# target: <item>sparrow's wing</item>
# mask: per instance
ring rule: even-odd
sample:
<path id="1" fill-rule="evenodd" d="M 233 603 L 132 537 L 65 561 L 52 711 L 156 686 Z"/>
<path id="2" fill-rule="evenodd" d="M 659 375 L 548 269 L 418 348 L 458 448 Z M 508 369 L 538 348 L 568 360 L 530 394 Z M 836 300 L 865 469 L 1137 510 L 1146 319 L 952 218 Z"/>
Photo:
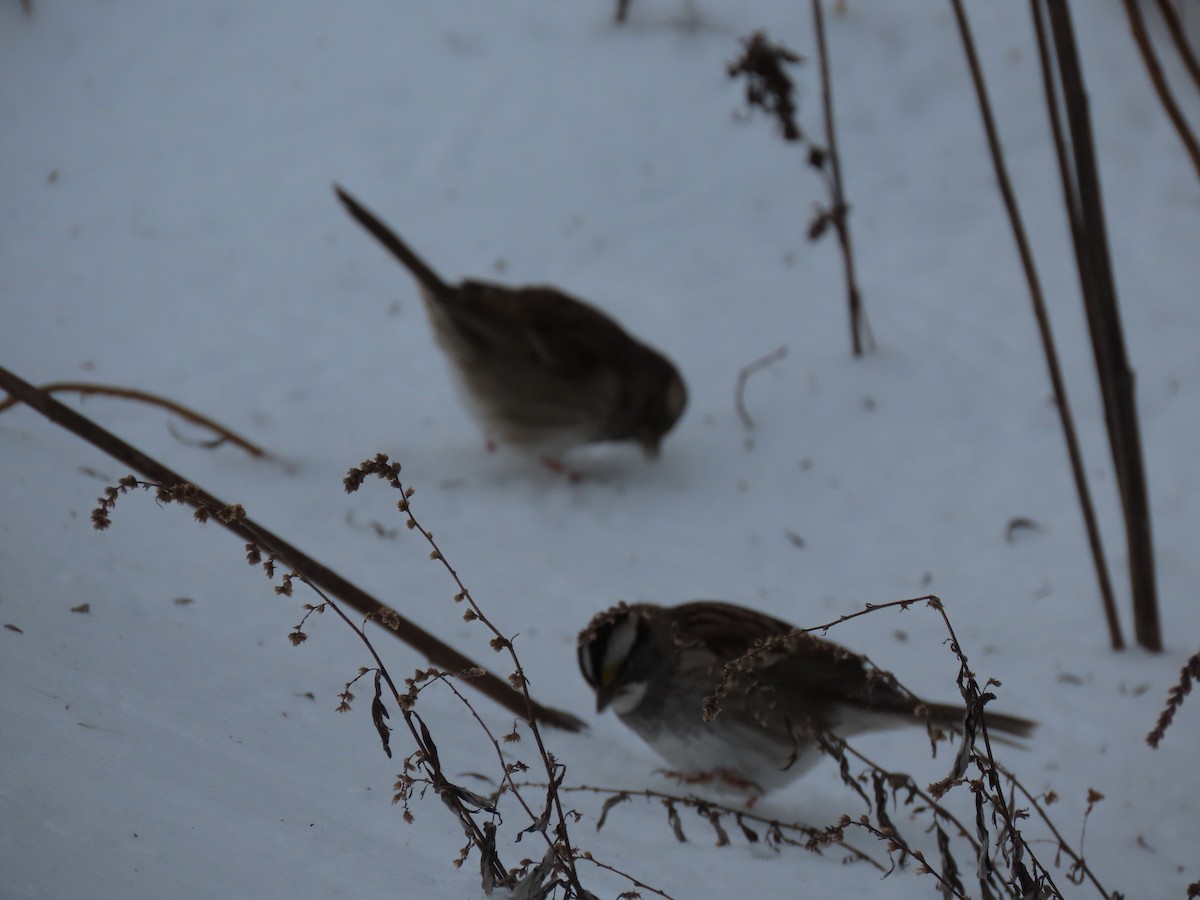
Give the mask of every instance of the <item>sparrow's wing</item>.
<path id="1" fill-rule="evenodd" d="M 620 364 L 630 348 L 638 345 L 613 319 L 582 301 L 549 286 L 528 286 L 515 289 L 485 282 L 466 280 L 442 305 L 460 332 L 480 354 L 515 357 L 515 361 L 528 361 L 564 377 L 584 379 Z"/>
<path id="2" fill-rule="evenodd" d="M 795 632 L 746 657 L 746 675 L 761 684 L 784 690 L 802 690 L 824 694 L 829 699 L 866 707 L 901 710 L 909 710 L 917 704 L 909 696 L 891 685 L 865 663 L 865 658 L 834 643 L 803 632 Z"/>
<path id="3" fill-rule="evenodd" d="M 803 691 L 818 701 L 832 701 L 859 706 L 900 711 L 910 710 L 917 704 L 908 695 L 892 686 L 865 664 L 864 658 L 835 643 L 798 630 L 787 622 L 731 604 L 707 601 L 679 605 L 670 612 L 679 646 L 707 650 L 740 687 L 760 695 L 781 692 L 794 696 L 796 691 Z"/>
<path id="4" fill-rule="evenodd" d="M 761 641 L 786 635 L 795 629 L 790 624 L 758 612 L 734 605 L 713 601 L 699 601 L 676 606 L 669 610 L 676 643 L 698 645 L 708 650 L 723 664 L 744 655 Z"/>

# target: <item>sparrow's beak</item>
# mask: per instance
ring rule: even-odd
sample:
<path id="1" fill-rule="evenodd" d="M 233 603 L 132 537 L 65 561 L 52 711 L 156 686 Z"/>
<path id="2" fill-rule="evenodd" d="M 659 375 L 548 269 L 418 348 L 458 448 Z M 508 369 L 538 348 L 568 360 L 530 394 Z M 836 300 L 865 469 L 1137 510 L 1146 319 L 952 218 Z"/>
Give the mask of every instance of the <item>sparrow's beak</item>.
<path id="1" fill-rule="evenodd" d="M 596 708 L 597 714 L 602 713 L 611 703 L 615 695 L 614 685 L 617 673 L 616 667 L 607 668 L 601 674 L 601 681 L 596 686 Z"/>

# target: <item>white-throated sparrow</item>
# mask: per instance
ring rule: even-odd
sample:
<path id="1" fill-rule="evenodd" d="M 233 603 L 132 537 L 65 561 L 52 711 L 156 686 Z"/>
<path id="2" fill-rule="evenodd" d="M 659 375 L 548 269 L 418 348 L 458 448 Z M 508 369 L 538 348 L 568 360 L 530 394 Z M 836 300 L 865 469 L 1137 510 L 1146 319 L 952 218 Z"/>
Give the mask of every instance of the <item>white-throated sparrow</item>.
<path id="1" fill-rule="evenodd" d="M 549 459 L 574 446 L 603 441 L 635 441 L 652 457 L 657 455 L 661 441 L 681 416 L 687 401 L 687 390 L 675 366 L 661 354 L 631 336 L 610 317 L 586 303 L 549 286 L 511 287 L 475 280 L 448 285 L 391 230 L 336 184 L 335 191 L 349 213 L 405 266 L 419 282 L 435 336 L 449 358 L 474 414 L 481 420 L 488 438 L 515 445 Z"/>
<path id="2" fill-rule="evenodd" d="M 816 734 L 825 732 L 843 739 L 865 731 L 928 724 L 961 732 L 964 707 L 921 702 L 884 679 L 858 655 L 758 611 L 716 601 L 697 601 L 673 607 L 622 603 L 594 617 L 578 637 L 578 657 L 583 676 L 596 692 L 598 712 L 611 706 L 621 720 L 656 750 L 679 774 L 693 780 L 713 780 L 719 786 L 765 792 L 785 785 L 820 760 Z M 1025 738 L 1036 724 L 1022 718 L 987 712 L 987 728 Z"/>

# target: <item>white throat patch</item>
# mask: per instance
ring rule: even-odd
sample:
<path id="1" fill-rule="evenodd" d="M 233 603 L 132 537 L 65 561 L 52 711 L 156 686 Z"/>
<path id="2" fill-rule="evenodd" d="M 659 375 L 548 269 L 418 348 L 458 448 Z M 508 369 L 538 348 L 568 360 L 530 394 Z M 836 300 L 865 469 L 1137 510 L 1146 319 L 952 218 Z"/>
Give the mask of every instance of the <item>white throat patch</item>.
<path id="1" fill-rule="evenodd" d="M 648 682 L 637 682 L 623 686 L 619 692 L 615 694 L 609 705 L 612 710 L 619 716 L 624 716 L 630 714 L 642 703 L 648 688 Z"/>

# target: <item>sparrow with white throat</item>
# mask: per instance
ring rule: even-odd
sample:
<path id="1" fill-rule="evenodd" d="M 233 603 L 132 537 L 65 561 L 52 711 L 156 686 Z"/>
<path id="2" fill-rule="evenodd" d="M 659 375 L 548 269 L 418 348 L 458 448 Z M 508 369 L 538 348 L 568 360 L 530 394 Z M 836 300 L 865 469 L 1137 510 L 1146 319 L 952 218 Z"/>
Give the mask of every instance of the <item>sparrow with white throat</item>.
<path id="1" fill-rule="evenodd" d="M 681 775 L 691 781 L 711 781 L 718 787 L 761 794 L 787 784 L 820 761 L 819 736 L 827 733 L 843 739 L 864 732 L 908 726 L 933 726 L 961 732 L 965 708 L 956 705 L 924 703 L 879 677 L 861 656 L 758 611 L 718 601 L 697 601 L 673 607 L 623 603 L 595 616 L 578 637 L 578 661 L 585 679 L 596 693 L 598 712 L 609 707 Z M 987 729 L 1019 737 L 1029 737 L 1036 723 L 1015 716 L 986 712 Z"/>

